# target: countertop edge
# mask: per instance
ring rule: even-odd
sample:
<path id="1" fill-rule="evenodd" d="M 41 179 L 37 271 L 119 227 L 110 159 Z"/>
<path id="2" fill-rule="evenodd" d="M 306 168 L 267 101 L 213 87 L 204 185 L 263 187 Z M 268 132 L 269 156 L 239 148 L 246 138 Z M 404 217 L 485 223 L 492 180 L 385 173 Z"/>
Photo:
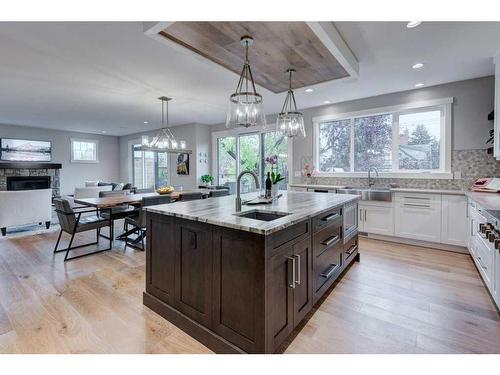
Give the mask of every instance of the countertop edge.
<path id="1" fill-rule="evenodd" d="M 455 195 L 466 195 L 467 192 L 462 190 L 435 189 L 406 188 L 390 188 L 389 190 L 392 192 L 409 192 L 429 194 L 434 194 Z M 303 184 L 289 184 L 288 186 L 293 188 L 294 187 L 304 188 L 323 189 L 342 189 L 346 186 L 330 185 L 325 185 Z"/>

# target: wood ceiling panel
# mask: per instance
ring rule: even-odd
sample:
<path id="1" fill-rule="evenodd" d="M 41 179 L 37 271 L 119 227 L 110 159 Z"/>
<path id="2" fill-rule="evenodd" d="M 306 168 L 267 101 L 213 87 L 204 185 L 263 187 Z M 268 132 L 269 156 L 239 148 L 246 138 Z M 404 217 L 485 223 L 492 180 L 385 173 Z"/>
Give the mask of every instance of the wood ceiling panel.
<path id="1" fill-rule="evenodd" d="M 288 78 L 284 71 L 291 67 L 297 70 L 294 76 L 293 87 L 298 88 L 350 76 L 344 68 L 323 44 L 305 22 L 174 22 L 158 34 L 193 51 L 238 74 L 241 72 L 244 60 L 244 49 L 240 42 L 241 35 L 251 35 L 254 39 L 254 44 L 249 50 L 249 57 L 253 75 L 256 83 L 276 93 L 286 91 L 288 87 Z"/>

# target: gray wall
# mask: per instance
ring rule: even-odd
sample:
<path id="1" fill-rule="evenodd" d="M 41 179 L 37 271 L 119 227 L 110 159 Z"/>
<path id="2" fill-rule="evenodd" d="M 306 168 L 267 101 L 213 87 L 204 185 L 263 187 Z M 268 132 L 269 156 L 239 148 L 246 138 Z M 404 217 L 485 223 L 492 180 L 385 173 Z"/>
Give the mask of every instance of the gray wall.
<path id="1" fill-rule="evenodd" d="M 23 126 L 0 124 L 0 137 L 15 138 L 31 140 L 43 140 L 52 142 L 52 162 L 62 164 L 62 168 L 60 172 L 60 186 L 62 195 L 73 194 L 75 186 L 84 186 L 85 180 L 95 180 L 114 181 L 118 180 L 119 175 L 118 166 L 118 160 L 119 148 L 118 137 L 71 132 Z M 99 141 L 99 157 L 100 163 L 70 163 L 70 138 L 79 138 L 90 139 Z"/>
<path id="2" fill-rule="evenodd" d="M 312 135 L 312 118 L 318 116 L 364 110 L 368 109 L 408 103 L 425 100 L 449 97 L 454 97 L 452 109 L 452 150 L 465 150 L 484 149 L 488 147 L 485 142 L 488 138 L 489 130 L 493 128 L 493 123 L 487 120 L 487 116 L 493 108 L 494 98 L 494 76 L 489 76 L 470 80 L 461 81 L 418 89 L 394 93 L 361 99 L 306 109 L 303 110 L 307 135 L 305 139 L 294 139 L 293 148 L 293 171 L 299 171 L 301 167 L 302 157 L 312 157 L 313 140 Z M 274 127 L 276 114 L 266 116 L 269 127 Z M 211 131 L 219 131 L 225 129 L 224 124 L 218 124 L 211 127 Z"/>
<path id="3" fill-rule="evenodd" d="M 190 157 L 190 174 L 186 176 L 181 175 L 177 175 L 176 170 L 177 154 L 169 154 L 169 181 L 170 185 L 181 185 L 186 189 L 195 189 L 200 183 L 201 174 L 209 173 L 210 159 L 210 127 L 202 124 L 187 124 L 178 126 L 171 127 L 173 133 L 178 140 L 185 140 L 187 143 L 187 148 L 192 150 L 193 154 Z M 120 169 L 119 167 L 121 181 L 132 181 L 132 166 L 131 149 L 132 143 L 140 143 L 142 135 L 155 136 L 158 131 L 154 130 L 155 131 L 137 133 L 120 137 L 119 141 Z M 207 158 L 201 156 L 202 162 L 200 163 L 200 152 L 204 155 L 205 151 L 207 154 Z"/>

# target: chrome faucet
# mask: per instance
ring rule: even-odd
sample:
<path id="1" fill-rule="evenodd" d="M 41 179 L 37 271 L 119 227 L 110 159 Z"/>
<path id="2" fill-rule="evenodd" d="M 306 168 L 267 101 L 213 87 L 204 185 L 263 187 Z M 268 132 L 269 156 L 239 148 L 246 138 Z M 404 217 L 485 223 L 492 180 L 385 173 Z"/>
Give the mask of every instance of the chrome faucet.
<path id="1" fill-rule="evenodd" d="M 248 170 L 244 171 L 243 171 L 238 175 L 237 179 L 236 192 L 235 205 L 235 209 L 236 213 L 241 211 L 242 201 L 240 195 L 241 178 L 246 174 L 249 174 L 253 176 L 255 181 L 255 185 L 256 189 L 259 189 L 259 182 L 258 177 L 253 171 Z"/>
<path id="2" fill-rule="evenodd" d="M 373 178 L 372 180 L 371 174 L 371 171 L 374 170 L 376 174 L 377 177 L 379 177 L 379 174 L 377 168 L 373 167 L 370 167 L 368 171 L 368 184 L 370 189 L 375 183 Z"/>

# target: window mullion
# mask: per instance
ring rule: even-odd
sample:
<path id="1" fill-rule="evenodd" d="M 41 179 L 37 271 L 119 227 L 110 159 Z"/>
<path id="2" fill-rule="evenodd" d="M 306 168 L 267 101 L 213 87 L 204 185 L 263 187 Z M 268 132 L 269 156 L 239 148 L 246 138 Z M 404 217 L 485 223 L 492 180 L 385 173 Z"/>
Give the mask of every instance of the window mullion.
<path id="1" fill-rule="evenodd" d="M 393 113 L 393 121 L 392 126 L 393 130 L 392 135 L 392 168 L 391 168 L 393 172 L 398 172 L 399 170 L 399 117 L 399 113 Z"/>
<path id="2" fill-rule="evenodd" d="M 354 172 L 354 160 L 355 162 L 354 153 L 354 146 L 355 142 L 354 141 L 355 133 L 354 122 L 354 118 L 351 118 L 350 121 L 351 121 L 350 132 L 350 172 Z"/>

